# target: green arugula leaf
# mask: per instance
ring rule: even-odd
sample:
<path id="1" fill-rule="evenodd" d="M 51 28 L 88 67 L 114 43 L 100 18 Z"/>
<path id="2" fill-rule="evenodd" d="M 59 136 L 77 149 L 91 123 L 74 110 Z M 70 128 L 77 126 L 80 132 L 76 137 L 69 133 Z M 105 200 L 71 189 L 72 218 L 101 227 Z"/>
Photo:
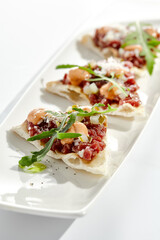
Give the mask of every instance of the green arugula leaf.
<path id="1" fill-rule="evenodd" d="M 26 156 L 22 157 L 20 161 L 19 160 L 19 165 L 20 167 L 29 166 L 33 163 L 39 161 L 41 161 L 48 152 L 50 149 L 53 143 L 56 138 L 56 134 L 58 133 L 54 133 L 51 139 L 48 141 L 43 149 L 39 151 L 31 152 L 33 154 L 30 156 Z"/>
<path id="2" fill-rule="evenodd" d="M 88 63 L 88 68 L 91 69 L 92 69 L 91 65 L 92 64 Z"/>
<path id="3" fill-rule="evenodd" d="M 24 168 L 25 166 L 29 166 L 33 163 L 37 161 L 36 157 L 33 155 L 31 156 L 26 156 L 22 157 L 20 161 L 19 162 L 19 167 Z"/>
<path id="4" fill-rule="evenodd" d="M 148 40 L 148 45 L 152 46 L 150 47 L 155 47 L 160 44 L 160 41 L 156 40 L 157 39 L 153 39 L 149 41 Z"/>
<path id="5" fill-rule="evenodd" d="M 101 103 L 97 103 L 93 105 L 92 108 L 92 109 L 96 107 L 102 107 L 106 105 Z"/>
<path id="6" fill-rule="evenodd" d="M 30 173 L 38 173 L 45 170 L 46 169 L 46 165 L 45 165 L 42 163 L 38 162 L 34 162 L 29 168 L 26 168 L 26 170 L 24 169 L 25 172 Z"/>
<path id="7" fill-rule="evenodd" d="M 77 133 L 63 133 L 57 132 L 57 138 L 59 139 L 72 138 L 76 138 L 82 135 L 83 134 Z"/>
<path id="8" fill-rule="evenodd" d="M 22 157 L 20 161 L 19 162 L 19 166 L 22 168 L 26 167 L 24 166 L 29 166 L 35 162 L 40 161 L 41 161 L 51 148 L 54 141 L 57 137 L 57 131 L 54 130 L 58 130 L 60 132 L 66 132 L 72 125 L 75 122 L 76 118 L 76 114 L 74 113 L 69 114 L 71 115 L 66 114 L 66 115 L 63 119 L 59 127 L 55 129 L 52 129 L 49 131 L 44 132 L 28 139 L 28 141 L 33 141 L 39 139 L 43 139 L 45 135 L 45 139 L 46 137 L 47 136 L 52 138 L 46 143 L 44 148 L 43 149 L 39 151 L 31 152 L 33 154 L 30 156 L 26 156 Z M 65 122 L 66 123 L 68 116 L 69 118 L 69 119 L 65 127 L 64 126 Z"/>
<path id="9" fill-rule="evenodd" d="M 104 104 L 103 104 L 99 103 L 101 104 L 96 104 L 92 107 L 91 112 L 83 111 L 83 112 L 78 108 L 73 108 L 73 110 L 78 111 L 77 116 L 81 116 L 85 117 L 92 116 L 98 114 L 104 114 L 110 112 L 116 111 L 118 109 L 116 108 L 112 108 L 108 103 L 108 109 L 104 111 L 99 111 L 95 110 L 95 107 L 104 106 Z"/>
<path id="10" fill-rule="evenodd" d="M 154 65 L 155 61 L 154 63 L 154 58 L 153 54 L 150 49 L 151 48 L 148 48 L 147 42 L 145 40 L 144 35 L 146 35 L 140 26 L 140 24 L 138 23 L 136 23 L 136 27 L 138 35 L 139 35 L 138 39 L 140 42 L 142 46 L 142 50 L 143 49 L 141 53 L 143 57 L 144 55 L 147 62 L 147 68 L 150 74 L 152 74 Z"/>
<path id="11" fill-rule="evenodd" d="M 112 108 L 110 104 L 108 104 L 108 109 L 112 111 Z"/>
<path id="12" fill-rule="evenodd" d="M 136 23 L 131 24 L 135 26 L 135 31 L 127 35 L 124 41 L 124 43 L 121 47 L 123 48 L 129 45 L 134 45 L 138 44 L 142 46 L 142 51 L 140 54 L 140 55 L 145 57 L 147 68 L 148 71 L 150 75 L 152 74 L 155 62 L 155 58 L 158 57 L 153 53 L 157 51 L 156 48 L 160 43 L 157 39 L 152 36 L 151 36 L 146 32 L 143 29 L 144 24 L 142 23 L 136 22 Z"/>
<path id="13" fill-rule="evenodd" d="M 109 91 L 111 91 L 115 86 L 116 85 L 112 85 L 108 90 Z"/>
<path id="14" fill-rule="evenodd" d="M 72 110 L 75 110 L 79 112 L 84 112 L 84 110 L 80 108 L 76 107 L 72 107 Z M 87 112 L 87 111 L 86 110 L 86 112 Z"/>
<path id="15" fill-rule="evenodd" d="M 57 132 L 55 131 L 59 129 L 58 128 L 54 128 L 54 129 L 49 130 L 51 131 L 46 131 L 34 136 L 27 139 L 27 141 L 32 141 L 39 140 L 50 137 L 52 136 L 54 132 Z"/>
<path id="16" fill-rule="evenodd" d="M 79 108 L 73 107 L 73 110 L 75 110 L 75 112 L 67 113 L 63 113 L 63 118 L 58 128 L 51 129 L 50 131 L 47 131 L 34 136 L 26 140 L 31 141 L 33 141 L 43 139 L 49 137 L 50 137 L 50 140 L 45 144 L 44 148 L 39 151 L 35 151 L 30 153 L 33 155 L 22 157 L 19 162 L 19 167 L 25 169 L 23 170 L 29 172 L 34 173 L 39 172 L 45 169 L 45 165 L 42 164 L 38 164 L 45 156 L 51 148 L 55 139 L 74 138 L 81 136 L 81 134 L 79 133 L 66 133 L 67 130 L 74 124 L 76 120 L 76 116 L 85 116 L 83 117 L 91 116 L 95 114 L 102 114 L 113 111 L 118 110 L 114 108 L 113 108 L 109 105 L 108 104 L 108 109 L 105 111 L 98 111 L 97 112 L 96 107 L 100 107 L 104 106 L 104 104 L 98 103 L 92 107 L 91 112 L 84 111 L 83 109 Z"/>
<path id="17" fill-rule="evenodd" d="M 64 65 L 59 65 L 55 68 L 57 69 L 66 68 L 78 67 L 80 69 L 84 70 L 93 75 L 99 78 L 89 79 L 84 80 L 87 81 L 99 81 L 103 80 L 108 81 L 112 83 L 114 85 L 119 89 L 120 89 L 125 96 L 129 96 L 128 95 L 124 89 L 117 83 L 116 84 L 116 79 L 113 78 L 114 77 L 114 73 L 112 73 L 112 78 L 110 78 L 106 77 L 106 76 L 96 73 L 91 69 L 89 68 L 77 65 L 73 65 L 68 64 Z"/>
<path id="18" fill-rule="evenodd" d="M 121 91 L 127 98 L 128 95 L 126 91 L 125 92 L 124 88 L 119 85 L 116 81 L 117 80 L 115 80 L 111 78 L 105 77 L 107 76 L 99 75 L 99 78 L 89 79 L 84 81 L 92 81 L 90 82 L 94 81 L 92 82 L 96 81 L 100 81 L 104 80 L 110 82 L 120 90 L 121 90 Z"/>
<path id="19" fill-rule="evenodd" d="M 73 124 L 76 120 L 76 113 L 72 112 L 74 113 L 72 113 L 69 115 L 69 119 L 66 125 L 61 132 L 66 132 Z"/>
<path id="20" fill-rule="evenodd" d="M 22 168 L 26 166 L 30 166 L 33 163 L 37 161 L 41 161 L 51 148 L 52 145 L 54 141 L 57 137 L 57 132 L 54 131 L 50 140 L 46 143 L 44 148 L 43 149 L 39 151 L 31 152 L 33 154 L 30 156 L 26 156 L 22 157 L 20 161 L 19 162 L 19 166 Z M 66 116 L 62 121 L 59 127 L 58 128 L 59 132 L 62 129 L 66 121 L 68 116 Z"/>
<path id="21" fill-rule="evenodd" d="M 160 52 L 160 49 L 155 48 L 157 49 L 155 49 L 156 52 Z"/>
<path id="22" fill-rule="evenodd" d="M 95 73 L 92 69 L 86 67 L 80 66 L 78 66 L 78 68 L 86 71 L 91 74 L 95 76 L 99 76 L 99 75 Z"/>
<path id="23" fill-rule="evenodd" d="M 78 67 L 78 65 L 64 64 L 60 65 L 58 65 L 57 64 L 56 69 L 58 69 L 71 68 Z"/>
<path id="24" fill-rule="evenodd" d="M 51 139 L 46 143 L 44 148 L 42 150 L 34 152 L 30 152 L 37 157 L 37 161 L 43 160 L 41 159 L 47 154 L 51 147 L 54 141 L 57 137 L 57 132 L 54 132 Z M 58 128 L 58 129 L 60 132 L 63 127 L 66 121 L 68 116 L 66 116 L 62 121 L 59 127 Z"/>

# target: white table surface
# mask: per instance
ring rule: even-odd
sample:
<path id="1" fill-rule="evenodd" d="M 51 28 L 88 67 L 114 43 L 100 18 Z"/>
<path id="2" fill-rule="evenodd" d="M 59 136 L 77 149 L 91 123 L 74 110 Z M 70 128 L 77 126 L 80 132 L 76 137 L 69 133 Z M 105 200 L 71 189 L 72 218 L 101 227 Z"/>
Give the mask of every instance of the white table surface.
<path id="1" fill-rule="evenodd" d="M 153 119 L 150 123 L 148 130 L 144 133 L 142 146 L 138 146 L 129 159 L 112 179 L 112 187 L 108 184 L 96 201 L 90 208 L 86 216 L 75 220 L 67 219 L 60 219 L 35 216 L 0 210 L 0 239 L 5 240 L 15 239 L 18 240 L 50 239 L 75 240 L 81 239 L 86 240 L 92 239 L 111 240 L 158 240 L 160 239 L 160 177 L 160 150 L 159 146 L 160 140 L 160 112 L 156 111 Z M 35 75 L 73 32 L 87 20 L 89 16 L 93 17 L 106 8 L 106 21 L 116 15 L 119 20 L 127 19 L 127 17 L 158 19 L 159 15 L 160 6 L 157 1 L 126 1 L 122 3 L 117 0 L 113 1 L 109 0 L 90 1 L 84 0 L 79 1 L 69 0 L 67 1 L 41 0 L 15 1 L 7 0 L 0 3 L 0 81 L 1 85 L 0 90 L 0 123 L 1 123 L 23 93 Z M 130 10 L 132 5 L 134 5 L 134 11 L 126 11 L 126 8 Z"/>

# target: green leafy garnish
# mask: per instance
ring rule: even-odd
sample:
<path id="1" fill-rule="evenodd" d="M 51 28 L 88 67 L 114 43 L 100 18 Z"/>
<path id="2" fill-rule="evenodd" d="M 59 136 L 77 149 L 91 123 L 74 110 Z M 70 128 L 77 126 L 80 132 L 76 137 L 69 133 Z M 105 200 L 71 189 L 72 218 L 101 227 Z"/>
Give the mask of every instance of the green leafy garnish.
<path id="1" fill-rule="evenodd" d="M 113 85 L 107 90 L 110 91 L 116 86 Z"/>
<path id="2" fill-rule="evenodd" d="M 156 48 L 160 43 L 157 39 L 145 32 L 143 28 L 144 24 L 137 22 L 133 24 L 135 27 L 135 31 L 132 31 L 134 32 L 128 34 L 124 40 L 124 44 L 120 47 L 124 48 L 126 46 L 131 45 L 135 45 L 137 44 L 142 46 L 142 51 L 140 52 L 140 56 L 144 56 L 147 64 L 147 69 L 150 75 L 152 74 L 155 62 L 155 58 L 157 57 L 155 53 L 157 50 Z"/>
<path id="3" fill-rule="evenodd" d="M 57 115 L 62 117 L 62 120 L 59 126 L 56 128 L 51 129 L 50 131 L 46 131 L 34 136 L 27 139 L 27 141 L 31 141 L 40 140 L 46 138 L 50 138 L 48 142 L 45 144 L 44 148 L 39 151 L 37 151 L 31 152 L 32 155 L 22 157 L 20 161 L 19 162 L 19 167 L 23 169 L 24 171 L 32 173 L 43 171 L 46 167 L 45 165 L 41 163 L 42 164 L 39 163 L 46 155 L 51 148 L 55 139 L 76 138 L 81 136 L 83 134 L 77 133 L 67 133 L 67 130 L 75 123 L 76 119 L 77 116 L 81 116 L 85 117 L 94 115 L 95 114 L 103 114 L 109 112 L 115 111 L 117 109 L 112 108 L 108 103 L 108 109 L 105 111 L 97 111 L 97 108 L 105 106 L 104 104 L 99 103 L 95 105 L 91 108 L 91 112 L 84 111 L 83 109 L 77 107 L 73 107 L 74 112 L 68 113 L 64 113 Z M 46 111 L 55 116 L 55 112 L 50 111 Z"/>
<path id="4" fill-rule="evenodd" d="M 56 69 L 71 68 L 77 67 L 79 66 L 75 65 L 67 64 L 64 64 L 56 66 Z"/>
<path id="5" fill-rule="evenodd" d="M 72 138 L 77 138 L 83 134 L 77 133 L 63 133 L 57 132 L 57 138 L 59 139 Z"/>
<path id="6" fill-rule="evenodd" d="M 19 162 L 19 166 L 22 168 L 26 166 L 29 166 L 35 162 L 40 161 L 41 161 L 46 154 L 47 154 L 51 147 L 53 143 L 56 138 L 56 134 L 58 133 L 54 133 L 51 139 L 47 142 L 45 146 L 42 150 L 34 152 L 30 152 L 33 154 L 30 156 L 26 156 L 22 157 L 20 161 Z"/>
<path id="7" fill-rule="evenodd" d="M 98 76 L 100 76 L 96 73 L 91 69 L 86 67 L 80 66 L 78 66 L 78 68 L 84 70 L 93 75 Z"/>
<path id="8" fill-rule="evenodd" d="M 118 109 L 114 108 L 112 108 L 108 103 L 108 109 L 104 111 L 98 111 L 97 112 L 96 107 L 106 106 L 104 104 L 98 103 L 100 104 L 96 104 L 92 107 L 91 112 L 84 111 L 80 108 L 74 108 L 73 106 L 73 110 L 77 111 L 77 113 L 78 111 L 77 116 L 81 116 L 85 117 L 92 116 L 98 114 L 104 114 L 110 112 L 116 111 Z"/>
<path id="9" fill-rule="evenodd" d="M 61 132 L 66 132 L 73 124 L 76 120 L 76 113 L 72 113 L 69 115 L 69 119 L 66 125 L 62 130 Z M 67 113 L 67 115 L 68 115 L 68 114 Z"/>
<path id="10" fill-rule="evenodd" d="M 57 132 L 55 131 L 59 129 L 58 128 L 54 128 L 49 131 L 46 131 L 34 136 L 27 139 L 27 141 L 32 141 L 39 140 L 50 137 L 52 136 L 54 132 Z"/>
<path id="11" fill-rule="evenodd" d="M 19 162 L 19 166 L 20 168 L 24 168 L 25 166 L 29 166 L 33 163 L 37 161 L 36 157 L 35 159 L 33 159 L 34 155 L 32 156 L 33 155 L 29 156 L 26 156 L 22 157 L 20 161 Z"/>
<path id="12" fill-rule="evenodd" d="M 64 65 L 59 65 L 55 68 L 58 69 L 69 68 L 78 67 L 80 69 L 84 70 L 93 75 L 97 77 L 92 79 L 87 79 L 84 81 L 88 81 L 92 82 L 96 81 L 100 81 L 104 80 L 110 82 L 114 85 L 119 89 L 120 89 L 123 94 L 127 97 L 128 95 L 124 89 L 124 88 L 121 87 L 116 81 L 116 79 L 114 79 L 114 73 L 111 74 L 111 78 L 107 77 L 104 75 L 94 72 L 92 69 L 85 67 L 77 65 L 73 65 L 68 64 Z"/>
<path id="13" fill-rule="evenodd" d="M 95 75 L 96 74 L 91 68 L 89 64 L 89 68 L 77 65 L 67 64 L 61 64 L 63 65 L 58 65 L 57 64 L 56 69 L 60 69 L 71 68 L 78 67 L 78 68 L 86 71 L 90 73 L 91 74 Z"/>
<path id="14" fill-rule="evenodd" d="M 38 162 L 35 162 L 27 168 L 26 166 L 25 169 L 26 167 L 25 172 L 30 173 L 38 173 L 45 170 L 46 169 L 46 165 L 45 165 L 42 163 Z"/>
<path id="15" fill-rule="evenodd" d="M 124 89 L 124 88 L 119 85 L 116 81 L 117 80 L 115 80 L 112 78 L 107 77 L 102 75 L 99 75 L 99 78 L 89 79 L 85 81 L 99 81 L 104 80 L 110 82 L 119 89 L 120 89 L 120 90 L 127 98 L 128 95 Z"/>
<path id="16" fill-rule="evenodd" d="M 55 130 L 52 134 L 52 136 L 50 140 L 46 143 L 44 148 L 43 149 L 39 151 L 31 152 L 33 154 L 30 156 L 26 156 L 22 157 L 20 161 L 19 162 L 19 166 L 22 168 L 26 166 L 29 166 L 35 162 L 37 162 L 41 161 L 51 148 L 52 145 L 54 141 L 57 137 L 57 133 Z M 65 123 L 68 116 L 65 116 L 60 125 L 57 129 L 59 131 L 61 131 Z M 36 137 L 37 136 L 38 138 L 38 135 L 34 136 Z M 67 124 L 65 127 L 67 128 Z M 36 140 L 36 139 L 37 138 L 33 139 Z M 68 128 L 67 131 L 69 128 L 68 126 Z M 51 129 L 50 131 L 52 131 Z M 70 127 L 70 124 L 69 125 Z"/>
<path id="17" fill-rule="evenodd" d="M 93 105 L 92 108 L 93 109 L 96 107 L 102 107 L 106 105 L 101 103 L 97 103 Z M 109 103 L 108 106 L 110 106 Z"/>

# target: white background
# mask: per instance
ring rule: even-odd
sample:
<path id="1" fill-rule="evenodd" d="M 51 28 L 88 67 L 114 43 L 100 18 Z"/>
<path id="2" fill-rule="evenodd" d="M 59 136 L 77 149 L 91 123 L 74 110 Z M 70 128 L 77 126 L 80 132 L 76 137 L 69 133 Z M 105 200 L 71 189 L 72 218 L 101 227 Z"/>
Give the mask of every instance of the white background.
<path id="1" fill-rule="evenodd" d="M 159 156 L 160 152 L 159 147 L 160 138 L 157 133 L 160 132 L 160 115 L 157 110 L 152 120 L 143 137 L 143 144 L 138 146 L 130 158 L 117 173 L 112 180 L 112 188 L 108 185 L 90 209 L 85 217 L 79 219 L 73 220 L 50 218 L 21 214 L 0 210 L 0 239 L 5 240 L 15 239 L 18 240 L 49 239 L 76 240 L 80 239 L 87 240 L 91 239 L 124 240 L 160 240 L 160 223 L 159 219 L 160 213 L 160 161 Z M 87 21 L 100 15 L 101 11 L 106 11 L 106 20 L 116 19 L 121 20 L 129 18 L 152 19 L 158 19 L 159 15 L 160 6 L 157 1 L 118 1 L 105 0 L 91 1 L 83 0 L 79 1 L 69 0 L 53 1 L 55 0 L 31 0 L 23 1 L 18 0 L 12 1 L 7 0 L 3 2 L 0 0 L 0 110 L 0 121 L 1 123 L 28 86 L 36 74 L 67 39 L 71 36 L 73 32 Z"/>

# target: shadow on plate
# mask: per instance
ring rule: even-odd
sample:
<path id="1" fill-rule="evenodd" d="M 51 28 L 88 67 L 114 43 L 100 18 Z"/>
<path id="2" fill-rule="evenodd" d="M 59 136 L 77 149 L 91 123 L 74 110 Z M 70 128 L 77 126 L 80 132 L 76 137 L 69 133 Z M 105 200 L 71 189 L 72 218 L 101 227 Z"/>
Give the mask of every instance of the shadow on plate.
<path id="1" fill-rule="evenodd" d="M 52 105 L 54 106 L 55 104 L 57 109 L 57 107 L 59 108 L 63 111 L 65 111 L 68 106 L 72 105 L 74 104 L 70 101 L 66 99 L 65 100 L 64 102 L 64 98 L 61 97 L 57 95 L 55 95 L 46 91 L 44 88 L 41 88 L 41 92 L 42 94 L 40 96 L 41 101 L 46 104 Z"/>
<path id="2" fill-rule="evenodd" d="M 31 151 L 35 150 L 32 145 L 10 131 L 7 131 L 7 140 L 9 147 L 15 151 L 14 156 L 10 156 L 16 159 L 17 165 L 13 165 L 11 169 L 13 171 L 17 171 L 20 179 L 19 182 L 20 185 L 14 193 L 14 191 L 0 196 L 0 199 L 5 202 L 11 203 L 12 202 L 17 205 L 31 207 L 35 207 L 39 209 L 63 209 L 65 212 L 69 209 L 77 210 L 81 209 L 89 203 L 94 197 L 104 184 L 106 182 L 106 178 L 99 175 L 95 175 L 88 173 L 84 171 L 80 171 L 72 169 L 66 165 L 61 160 L 57 160 L 46 157 L 44 161 L 48 167 L 45 171 L 37 174 L 31 174 L 23 172 L 22 170 L 18 168 L 18 161 L 21 157 L 25 155 L 29 155 Z M 76 196 L 73 204 L 73 196 Z M 81 197 L 85 194 L 85 198 Z"/>
<path id="3" fill-rule="evenodd" d="M 45 160 L 43 161 L 48 167 L 46 170 L 40 173 L 36 174 L 31 174 L 31 176 L 33 176 L 37 175 L 41 176 L 48 182 L 52 183 L 54 178 L 54 182 L 55 180 L 57 184 L 65 184 L 66 182 L 70 182 L 75 185 L 81 188 L 90 188 L 101 182 L 102 179 L 107 179 L 99 175 L 94 175 L 90 173 L 84 172 L 86 171 L 75 170 L 67 166 L 63 161 L 54 159 L 50 157 L 45 157 Z M 15 158 L 17 162 L 17 166 L 12 166 L 12 170 L 15 171 L 19 171 L 20 176 L 21 180 L 25 183 L 27 178 L 29 178 L 30 174 L 24 174 L 23 170 L 22 170 L 17 167 L 18 165 L 18 161 L 22 156 L 29 155 L 31 151 L 35 151 L 35 147 L 31 144 L 13 132 L 8 130 L 6 136 L 9 147 L 13 149 L 17 153 L 15 156 L 11 156 L 9 157 Z"/>
<path id="4" fill-rule="evenodd" d="M 52 104 L 54 109 L 55 105 L 56 105 L 56 108 L 60 109 L 63 111 L 64 111 L 68 108 L 66 107 L 73 105 L 73 102 L 72 102 L 67 99 L 66 98 L 64 102 L 64 98 L 60 96 L 48 92 L 43 88 L 41 88 L 41 93 L 42 93 L 40 97 L 42 102 L 46 104 L 49 104 L 49 106 L 52 110 Z M 133 117 L 131 118 L 127 118 L 119 116 L 109 116 L 108 114 L 108 126 L 111 130 L 112 129 L 120 131 L 129 131 L 132 127 L 135 119 Z M 144 121 L 144 117 L 143 119 L 137 118 L 136 122 L 137 121 Z"/>
<path id="5" fill-rule="evenodd" d="M 87 62 L 93 60 L 97 61 L 103 59 L 95 53 L 93 52 L 89 49 L 88 49 L 84 46 L 78 41 L 77 40 L 76 46 L 77 50 L 80 54 L 82 58 L 86 60 Z"/>

